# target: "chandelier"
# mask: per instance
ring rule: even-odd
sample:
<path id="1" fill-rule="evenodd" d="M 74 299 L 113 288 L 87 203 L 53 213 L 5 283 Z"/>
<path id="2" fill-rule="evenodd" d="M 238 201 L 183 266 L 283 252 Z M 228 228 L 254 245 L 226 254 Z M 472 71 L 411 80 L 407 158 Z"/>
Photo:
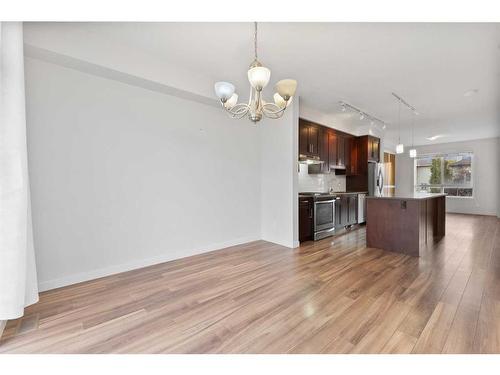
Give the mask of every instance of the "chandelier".
<path id="1" fill-rule="evenodd" d="M 228 82 L 219 82 L 215 83 L 215 92 L 220 101 L 223 108 L 231 117 L 239 119 L 248 115 L 248 118 L 255 123 L 261 120 L 263 116 L 273 119 L 277 119 L 283 116 L 284 112 L 291 102 L 297 86 L 297 81 L 290 79 L 285 79 L 278 82 L 275 87 L 276 91 L 273 97 L 274 103 L 264 101 L 262 98 L 262 91 L 267 85 L 270 79 L 271 71 L 260 63 L 257 58 L 257 21 L 254 24 L 254 61 L 252 62 L 248 71 L 248 79 L 251 85 L 248 103 L 238 103 L 238 95 L 235 91 L 235 86 Z"/>

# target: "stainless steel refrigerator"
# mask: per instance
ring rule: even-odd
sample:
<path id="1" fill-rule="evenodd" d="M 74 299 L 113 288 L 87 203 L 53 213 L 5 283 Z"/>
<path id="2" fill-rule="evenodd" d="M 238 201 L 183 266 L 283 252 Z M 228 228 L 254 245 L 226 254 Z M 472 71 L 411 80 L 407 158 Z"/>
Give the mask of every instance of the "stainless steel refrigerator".
<path id="1" fill-rule="evenodd" d="M 385 178 L 385 168 L 384 163 L 368 162 L 368 196 L 385 196 L 385 190 L 384 186 Z"/>

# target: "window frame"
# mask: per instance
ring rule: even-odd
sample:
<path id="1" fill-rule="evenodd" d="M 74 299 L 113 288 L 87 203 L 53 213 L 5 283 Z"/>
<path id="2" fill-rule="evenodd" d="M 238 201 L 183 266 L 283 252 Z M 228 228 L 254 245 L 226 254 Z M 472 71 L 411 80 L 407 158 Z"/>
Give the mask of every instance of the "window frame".
<path id="1" fill-rule="evenodd" d="M 449 155 L 460 154 L 470 154 L 471 158 L 471 185 L 463 188 L 472 188 L 472 196 L 459 196 L 447 195 L 446 198 L 467 199 L 474 199 L 475 195 L 475 168 L 475 158 L 474 151 L 448 151 L 444 152 L 425 153 L 417 155 L 413 160 L 414 182 L 413 180 L 414 191 L 421 186 L 417 182 L 417 162 L 419 158 L 429 157 L 433 158 L 435 157 L 439 157 L 443 158 Z M 451 186 L 444 184 L 432 185 L 428 184 L 429 188 L 435 187 L 436 188 L 440 188 L 443 193 L 445 188 L 460 188 L 460 186 Z M 443 179 L 444 170 L 441 168 L 442 174 L 441 178 Z"/>

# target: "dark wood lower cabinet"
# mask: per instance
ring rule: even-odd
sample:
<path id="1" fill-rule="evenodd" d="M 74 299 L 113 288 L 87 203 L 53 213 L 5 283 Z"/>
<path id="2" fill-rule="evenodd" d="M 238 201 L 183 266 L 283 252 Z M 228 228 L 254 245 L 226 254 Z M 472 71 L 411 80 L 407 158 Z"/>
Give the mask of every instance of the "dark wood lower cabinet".
<path id="1" fill-rule="evenodd" d="M 358 199 L 357 194 L 352 194 L 354 195 L 348 195 L 348 225 L 353 225 L 357 223 L 357 209 Z"/>
<path id="2" fill-rule="evenodd" d="M 335 225 L 337 229 L 341 229 L 346 226 L 351 225 L 357 224 L 357 194 L 344 194 L 339 197 L 341 198 L 336 200 L 335 215 Z"/>
<path id="3" fill-rule="evenodd" d="M 347 226 L 357 224 L 357 210 L 358 198 L 357 194 L 343 194 L 338 196 L 335 202 L 335 227 L 339 230 Z M 314 235 L 314 205 L 312 197 L 299 197 L 299 241 L 301 242 L 313 239 Z"/>
<path id="4" fill-rule="evenodd" d="M 299 198 L 299 241 L 301 242 L 313 239 L 313 198 Z"/>

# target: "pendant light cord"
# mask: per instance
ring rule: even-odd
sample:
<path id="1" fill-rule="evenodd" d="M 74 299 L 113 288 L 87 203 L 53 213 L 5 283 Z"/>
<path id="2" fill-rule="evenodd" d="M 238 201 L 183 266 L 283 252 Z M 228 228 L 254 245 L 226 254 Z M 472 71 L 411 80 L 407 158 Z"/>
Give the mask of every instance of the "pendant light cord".
<path id="1" fill-rule="evenodd" d="M 414 128 L 415 116 L 413 113 L 412 122 L 412 149 L 414 146 Z"/>
<path id="2" fill-rule="evenodd" d="M 401 144 L 400 139 L 401 131 L 400 133 L 401 121 L 401 100 L 399 101 L 398 112 L 398 144 Z"/>
<path id="3" fill-rule="evenodd" d="M 254 50 L 255 60 L 257 60 L 257 22 L 254 22 Z"/>

